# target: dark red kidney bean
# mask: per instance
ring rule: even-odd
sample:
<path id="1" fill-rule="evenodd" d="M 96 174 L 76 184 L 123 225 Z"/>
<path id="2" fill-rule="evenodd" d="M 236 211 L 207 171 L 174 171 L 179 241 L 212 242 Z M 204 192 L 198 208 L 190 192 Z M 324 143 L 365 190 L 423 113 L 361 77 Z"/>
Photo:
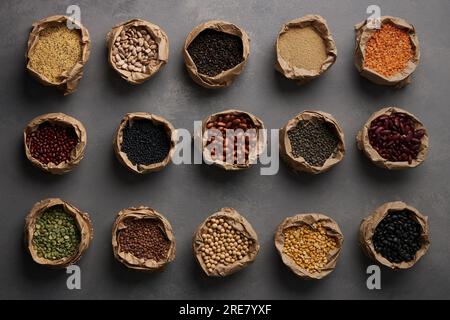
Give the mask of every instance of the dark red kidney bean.
<path id="1" fill-rule="evenodd" d="M 30 134 L 27 138 L 27 145 L 32 156 L 42 163 L 47 164 L 51 162 L 57 165 L 62 162 L 70 160 L 70 155 L 72 151 L 78 143 L 78 138 L 73 128 L 45 122 L 38 126 L 37 130 Z"/>
<path id="2" fill-rule="evenodd" d="M 384 115 L 379 117 L 373 121 L 370 126 L 368 135 L 370 143 L 379 154 L 384 158 L 390 161 L 407 161 L 410 162 L 417 157 L 421 144 L 421 140 L 425 134 L 424 129 L 415 130 L 415 124 L 412 118 L 405 114 L 401 113 L 397 113 L 390 115 Z"/>

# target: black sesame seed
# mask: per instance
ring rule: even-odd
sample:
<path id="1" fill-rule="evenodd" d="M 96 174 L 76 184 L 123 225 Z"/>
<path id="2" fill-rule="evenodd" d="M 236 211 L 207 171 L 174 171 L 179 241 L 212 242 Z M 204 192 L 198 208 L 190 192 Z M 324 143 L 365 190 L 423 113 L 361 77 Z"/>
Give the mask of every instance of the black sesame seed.
<path id="1" fill-rule="evenodd" d="M 243 44 L 241 39 L 237 36 L 211 29 L 206 29 L 199 33 L 196 38 L 192 41 L 187 50 L 195 64 L 199 73 L 214 77 L 223 71 L 231 69 L 243 61 Z"/>
<path id="2" fill-rule="evenodd" d="M 161 162 L 169 155 L 171 140 L 163 126 L 159 125 L 155 125 L 152 121 L 146 120 L 134 120 L 132 123 L 128 122 L 124 128 L 123 133 L 123 141 L 121 151 L 127 154 L 128 159 L 135 165 L 139 164 L 148 165 Z"/>

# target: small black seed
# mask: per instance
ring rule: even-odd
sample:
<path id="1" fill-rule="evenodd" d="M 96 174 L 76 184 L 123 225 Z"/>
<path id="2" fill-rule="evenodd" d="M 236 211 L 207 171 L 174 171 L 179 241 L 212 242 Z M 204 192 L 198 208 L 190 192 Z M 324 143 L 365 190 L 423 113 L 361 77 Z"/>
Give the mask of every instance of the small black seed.
<path id="1" fill-rule="evenodd" d="M 192 41 L 187 50 L 195 64 L 199 73 L 214 77 L 223 71 L 231 69 L 243 61 L 243 47 L 242 40 L 237 36 L 211 29 L 206 29 L 199 33 L 196 38 Z"/>
<path id="2" fill-rule="evenodd" d="M 311 121 L 302 120 L 298 122 L 297 126 L 288 131 L 288 135 L 292 149 L 292 153 L 294 157 L 303 157 L 308 164 L 315 166 L 323 166 L 326 160 L 335 153 L 339 142 L 335 132 L 326 122 L 318 120 L 309 120 Z"/>
<path id="3" fill-rule="evenodd" d="M 148 120 L 134 120 L 130 125 L 129 121 L 124 128 L 123 133 L 123 141 L 121 151 L 127 154 L 128 159 L 135 165 L 139 164 L 146 165 L 158 163 L 164 160 L 167 156 L 169 154 L 171 141 L 163 126 L 153 124 L 153 122 Z"/>

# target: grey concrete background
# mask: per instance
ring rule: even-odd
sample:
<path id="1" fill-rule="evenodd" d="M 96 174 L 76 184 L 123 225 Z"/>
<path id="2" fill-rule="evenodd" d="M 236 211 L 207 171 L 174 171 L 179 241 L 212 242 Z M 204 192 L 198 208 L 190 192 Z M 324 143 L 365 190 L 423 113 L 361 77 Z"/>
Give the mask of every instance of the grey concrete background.
<path id="1" fill-rule="evenodd" d="M 77 1 L 82 10 L 82 20 L 92 36 L 92 53 L 78 91 L 67 97 L 41 85 L 25 73 L 24 55 L 31 22 L 47 16 L 64 13 L 71 1 L 0 1 L 0 103 L 1 107 L 0 172 L 1 227 L 0 232 L 0 298 L 101 299 L 105 298 L 150 299 L 188 298 L 199 299 L 248 298 L 283 299 L 349 299 L 450 298 L 450 278 L 448 272 L 450 263 L 449 170 L 449 116 L 450 46 L 449 29 L 450 3 L 446 0 L 361 1 L 357 0 L 215 1 L 188 0 L 152 1 Z M 177 127 L 192 129 L 194 120 L 200 120 L 209 114 L 235 105 L 261 117 L 269 128 L 280 128 L 289 119 L 307 107 L 331 112 L 339 120 L 345 131 L 348 149 L 344 161 L 330 172 L 320 176 L 293 175 L 282 163 L 277 176 L 260 176 L 258 166 L 246 172 L 229 173 L 205 166 L 171 166 L 162 172 L 148 176 L 135 176 L 122 167 L 113 156 L 111 141 L 119 121 L 126 112 L 147 111 L 163 115 Z M 81 261 L 83 290 L 73 291 L 66 290 L 66 272 L 49 270 L 32 263 L 21 242 L 24 218 L 34 203 L 46 197 L 62 197 L 90 214 L 94 223 L 95 237 L 91 247 Z M 416 207 L 430 218 L 432 243 L 429 253 L 411 270 L 400 272 L 382 271 L 382 291 L 369 291 L 366 287 L 366 267 L 371 263 L 362 254 L 357 244 L 357 234 L 360 220 L 381 204 L 393 200 L 402 200 Z M 354 42 L 353 25 L 366 17 L 365 11 L 368 4 L 380 4 L 383 13 L 403 17 L 416 25 L 421 42 L 423 59 L 410 86 L 402 90 L 378 87 L 361 78 L 352 65 Z M 181 51 L 185 36 L 197 23 L 216 18 L 229 20 L 244 28 L 251 37 L 251 53 L 247 68 L 230 89 L 212 92 L 198 87 L 185 72 Z M 280 262 L 273 245 L 273 233 L 278 224 L 287 216 L 310 211 L 325 213 L 338 221 L 345 236 L 345 244 L 336 271 L 321 282 L 300 281 Z M 354 143 L 355 134 L 371 113 L 385 105 L 399 105 L 416 114 L 427 125 L 431 138 L 431 150 L 428 160 L 418 169 L 405 172 L 390 172 L 375 168 L 357 150 Z M 198 268 L 191 254 L 191 236 L 197 225 L 206 217 L 222 206 L 232 206 L 246 216 L 260 236 L 261 250 L 256 262 L 244 271 L 226 279 L 206 279 Z M 164 273 L 151 275 L 128 271 L 113 259 L 110 242 L 111 226 L 117 212 L 122 208 L 141 204 L 152 206 L 167 216 L 172 223 L 177 241 L 177 257 Z M 339 53 L 337 63 L 325 76 L 304 87 L 298 87 L 280 76 L 273 70 L 275 38 L 282 24 L 288 20 L 315 12 L 326 17 L 336 41 Z M 110 70 L 106 60 L 105 35 L 113 25 L 134 17 L 145 18 L 163 27 L 170 38 L 170 62 L 155 78 L 138 87 L 131 87 Z M 22 130 L 29 120 L 40 114 L 59 111 L 64 112 L 81 120 L 87 128 L 89 138 L 86 155 L 80 166 L 67 176 L 52 176 L 41 172 L 26 161 L 22 148 Z"/>

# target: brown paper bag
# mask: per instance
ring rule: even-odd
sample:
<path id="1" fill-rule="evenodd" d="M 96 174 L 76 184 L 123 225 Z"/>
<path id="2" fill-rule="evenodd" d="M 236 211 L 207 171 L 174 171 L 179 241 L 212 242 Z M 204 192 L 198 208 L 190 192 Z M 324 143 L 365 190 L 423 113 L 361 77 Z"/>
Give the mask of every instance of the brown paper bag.
<path id="1" fill-rule="evenodd" d="M 112 245 L 114 257 L 128 268 L 143 271 L 148 271 L 150 272 L 163 270 L 166 265 L 175 259 L 176 248 L 174 234 L 171 226 L 168 220 L 162 215 L 153 209 L 143 206 L 138 207 L 133 207 L 121 210 L 118 214 L 114 223 L 112 231 Z M 138 219 L 156 219 L 160 224 L 161 231 L 164 233 L 170 243 L 170 246 L 165 259 L 160 261 L 140 259 L 129 253 L 121 251 L 118 241 L 119 232 L 126 228 L 125 221 L 129 219 L 135 220 Z"/>
<path id="2" fill-rule="evenodd" d="M 25 240 L 28 251 L 35 262 L 39 264 L 57 268 L 64 268 L 78 262 L 83 254 L 88 248 L 93 238 L 93 229 L 91 221 L 87 213 L 83 213 L 78 209 L 70 204 L 58 198 L 51 198 L 49 199 L 41 200 L 35 204 L 25 219 Z M 71 256 L 56 260 L 48 260 L 38 256 L 32 243 L 37 218 L 47 210 L 55 206 L 62 206 L 62 207 L 66 213 L 74 217 L 80 232 L 81 239 L 78 250 Z"/>
<path id="3" fill-rule="evenodd" d="M 193 253 L 198 263 L 207 276 L 214 277 L 224 277 L 232 274 L 246 267 L 254 261 L 259 251 L 260 246 L 257 235 L 250 223 L 233 208 L 221 208 L 219 211 L 213 214 L 200 224 L 195 233 L 193 239 Z M 202 235 L 208 221 L 213 218 L 222 218 L 236 230 L 241 233 L 253 242 L 248 255 L 237 261 L 232 264 L 226 266 L 219 263 L 213 272 L 209 272 L 202 258 L 199 250 L 204 241 Z"/>
<path id="4" fill-rule="evenodd" d="M 30 74 L 35 77 L 38 81 L 47 86 L 54 86 L 63 91 L 65 96 L 75 91 L 83 74 L 83 68 L 89 59 L 90 51 L 90 37 L 87 29 L 79 22 L 74 20 L 69 17 L 60 15 L 56 15 L 34 22 L 28 40 L 28 47 L 26 55 L 27 66 L 26 67 Z M 58 82 L 52 82 L 44 76 L 33 70 L 30 65 L 29 56 L 32 51 L 39 40 L 39 36 L 40 32 L 50 26 L 60 23 L 66 24 L 68 20 L 74 25 L 78 26 L 81 36 L 81 46 L 82 52 L 79 60 L 73 68 L 73 69 L 66 73 L 62 74 Z"/>
<path id="5" fill-rule="evenodd" d="M 296 80 L 300 85 L 320 76 L 334 64 L 337 58 L 337 50 L 335 42 L 329 30 L 326 20 L 322 17 L 318 15 L 308 15 L 301 18 L 295 19 L 284 25 L 278 35 L 275 47 L 277 56 L 275 65 L 275 69 L 289 79 Z M 281 35 L 285 33 L 290 29 L 295 28 L 304 28 L 309 26 L 313 27 L 323 39 L 326 45 L 327 57 L 319 71 L 308 70 L 290 65 L 281 55 L 278 43 Z"/>
<path id="6" fill-rule="evenodd" d="M 419 119 L 412 114 L 400 108 L 394 107 L 386 107 L 372 114 L 363 127 L 358 133 L 356 137 L 357 146 L 373 163 L 379 167 L 391 170 L 399 170 L 417 167 L 426 159 L 428 152 L 429 144 L 429 140 L 426 128 L 424 126 Z M 421 144 L 417 158 L 412 160 L 410 165 L 408 161 L 394 162 L 389 161 L 381 157 L 381 155 L 371 146 L 368 134 L 372 121 L 383 115 L 390 115 L 396 113 L 404 113 L 413 119 L 416 124 L 416 130 L 422 129 L 425 130 L 425 134 L 422 139 Z"/>
<path id="7" fill-rule="evenodd" d="M 212 114 L 204 119 L 202 123 L 202 128 L 201 137 L 195 137 L 195 139 L 201 139 L 202 152 L 204 159 L 208 161 L 214 165 L 225 170 L 235 171 L 247 169 L 251 167 L 254 162 L 255 164 L 258 158 L 264 150 L 264 148 L 266 145 L 267 137 L 264 126 L 263 122 L 259 118 L 248 112 L 243 111 L 235 109 L 230 109 Z M 258 132 L 257 137 L 257 141 L 256 146 L 249 155 L 248 161 L 244 164 L 236 164 L 228 163 L 222 160 L 213 160 L 210 154 L 207 149 L 208 142 L 208 138 L 206 134 L 205 135 L 207 129 L 206 126 L 208 122 L 216 120 L 219 116 L 228 115 L 226 114 L 244 115 L 251 119 L 252 123 Z"/>
<path id="8" fill-rule="evenodd" d="M 160 70 L 160 68 L 168 62 L 169 54 L 169 42 L 166 33 L 158 26 L 147 21 L 139 19 L 133 19 L 114 26 L 107 36 L 108 57 L 108 61 L 110 65 L 123 79 L 132 84 L 140 84 L 149 79 Z M 131 27 L 145 27 L 155 41 L 158 45 L 158 64 L 154 66 L 150 66 L 150 70 L 145 73 L 125 70 L 117 68 L 112 59 L 113 55 L 113 45 L 116 39 L 121 34 L 122 30 L 126 30 Z"/>
<path id="9" fill-rule="evenodd" d="M 411 81 L 411 76 L 420 62 L 420 51 L 419 40 L 413 25 L 400 18 L 389 16 L 384 16 L 380 18 L 381 20 L 381 25 L 389 23 L 408 32 L 409 34 L 414 51 L 414 57 L 403 71 L 389 78 L 369 69 L 364 66 L 365 62 L 365 52 L 367 43 L 377 30 L 378 29 L 369 29 L 367 20 L 360 23 L 355 26 L 356 36 L 356 43 L 354 63 L 357 69 L 362 76 L 375 83 L 381 85 L 401 87 L 408 85 Z"/>
<path id="10" fill-rule="evenodd" d="M 375 261 L 392 269 L 407 269 L 412 267 L 421 257 L 425 255 L 430 245 L 428 218 L 420 213 L 418 210 L 400 201 L 396 201 L 383 204 L 361 222 L 359 233 L 359 243 L 364 252 L 367 256 Z M 406 210 L 411 212 L 416 220 L 422 226 L 422 232 L 421 236 L 422 240 L 422 247 L 417 252 L 415 257 L 412 261 L 399 263 L 392 263 L 376 251 L 372 242 L 372 237 L 375 232 L 375 230 L 378 225 L 389 213 L 397 211 L 402 211 Z"/>
<path id="11" fill-rule="evenodd" d="M 344 239 L 343 235 L 337 223 L 332 219 L 322 214 L 312 213 L 308 213 L 304 214 L 300 214 L 286 218 L 278 227 L 274 239 L 276 248 L 284 264 L 292 270 L 298 277 L 305 279 L 321 279 L 330 274 L 335 269 L 343 243 Z M 311 273 L 301 267 L 290 257 L 284 253 L 284 231 L 291 227 L 306 225 L 311 226 L 315 223 L 319 223 L 320 221 L 326 230 L 328 236 L 335 238 L 337 242 L 337 248 L 330 252 L 327 263 L 321 272 Z"/>
<path id="12" fill-rule="evenodd" d="M 131 171 L 139 174 L 143 174 L 160 171 L 166 167 L 171 162 L 173 154 L 174 154 L 176 145 L 176 130 L 169 121 L 159 116 L 153 114 L 142 112 L 127 113 L 122 120 L 117 130 L 113 143 L 114 150 L 118 160 Z M 123 139 L 123 131 L 128 122 L 132 124 L 134 120 L 140 120 L 142 119 L 146 119 L 153 122 L 154 124 L 163 126 L 171 141 L 171 145 L 170 150 L 166 158 L 162 162 L 150 164 L 149 165 L 139 164 L 134 165 L 128 158 L 127 154 L 121 151 Z"/>
<path id="13" fill-rule="evenodd" d="M 87 142 L 87 136 L 86 129 L 80 121 L 63 113 L 49 113 L 37 117 L 32 120 L 24 130 L 23 135 L 25 152 L 27 157 L 32 163 L 34 165 L 44 171 L 54 174 L 64 174 L 70 171 L 80 163 L 84 156 L 85 149 Z M 63 126 L 72 127 L 74 130 L 78 138 L 78 143 L 72 151 L 70 157 L 70 161 L 61 163 L 57 165 L 53 163 L 44 164 L 32 156 L 27 143 L 27 136 L 38 129 L 38 126 L 46 122 L 59 124 Z"/>
<path id="14" fill-rule="evenodd" d="M 280 153 L 282 158 L 290 167 L 296 171 L 314 174 L 319 174 L 328 170 L 338 163 L 343 159 L 345 152 L 345 146 L 343 130 L 332 115 L 321 111 L 303 111 L 294 118 L 288 121 L 288 122 L 280 131 L 279 140 L 280 138 Z M 331 155 L 321 167 L 309 165 L 303 157 L 295 158 L 292 153 L 292 149 L 288 134 L 289 130 L 293 128 L 302 120 L 308 121 L 312 119 L 317 119 L 323 121 L 331 125 L 334 129 L 339 142 L 336 150 L 333 155 Z"/>
<path id="15" fill-rule="evenodd" d="M 243 70 L 247 62 L 250 50 L 250 40 L 247 34 L 244 30 L 233 24 L 228 22 L 216 20 L 213 20 L 199 25 L 192 30 L 186 38 L 183 50 L 184 59 L 187 70 L 192 79 L 198 84 L 206 88 L 214 89 L 228 87 Z M 188 48 L 192 41 L 205 29 L 211 29 L 237 36 L 242 39 L 243 47 L 243 61 L 234 67 L 228 70 L 226 70 L 217 75 L 212 77 L 199 73 L 195 64 L 188 52 Z"/>

